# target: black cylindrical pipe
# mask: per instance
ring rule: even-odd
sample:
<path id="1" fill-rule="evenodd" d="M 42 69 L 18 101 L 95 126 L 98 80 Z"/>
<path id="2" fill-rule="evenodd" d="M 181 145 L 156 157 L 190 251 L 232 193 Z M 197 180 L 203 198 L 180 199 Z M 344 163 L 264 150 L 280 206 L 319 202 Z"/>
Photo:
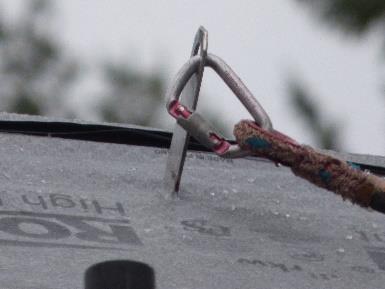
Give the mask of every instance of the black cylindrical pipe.
<path id="1" fill-rule="evenodd" d="M 127 260 L 114 260 L 112 261 L 107 261 L 93 265 L 86 270 L 84 279 L 85 285 L 85 289 L 155 289 L 155 277 L 154 270 L 147 264 L 139 262 Z"/>

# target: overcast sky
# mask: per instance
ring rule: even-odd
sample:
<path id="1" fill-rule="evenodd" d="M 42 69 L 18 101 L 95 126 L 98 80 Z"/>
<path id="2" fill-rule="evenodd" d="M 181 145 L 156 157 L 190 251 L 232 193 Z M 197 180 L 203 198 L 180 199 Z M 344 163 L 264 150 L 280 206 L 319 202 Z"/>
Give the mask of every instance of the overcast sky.
<path id="1" fill-rule="evenodd" d="M 188 58 L 195 32 L 201 24 L 209 31 L 209 51 L 223 58 L 238 74 L 271 116 L 275 128 L 302 142 L 313 144 L 305 126 L 289 106 L 286 84 L 286 80 L 293 75 L 303 79 L 315 95 L 319 96 L 317 101 L 326 118 L 341 123 L 344 132 L 343 138 L 346 151 L 385 155 L 385 122 L 384 63 L 380 56 L 382 42 L 380 32 L 372 32 L 368 37 L 359 40 L 344 35 L 320 23 L 312 13 L 292 0 L 262 1 L 212 1 L 156 0 L 152 1 L 96 0 L 66 0 L 55 2 L 57 7 L 57 28 L 64 45 L 89 63 L 107 58 L 124 59 L 147 71 L 159 65 L 165 67 L 165 78 L 169 84 L 174 75 Z M 219 113 L 229 127 L 240 119 L 250 117 L 238 101 L 211 70 L 207 69 L 203 83 L 204 96 L 200 100 L 200 107 L 209 106 Z M 26 1 L 2 0 L 3 7 L 8 7 L 10 14 L 16 13 L 18 5 Z M 97 90 L 97 84 L 95 79 L 88 81 L 84 89 Z M 165 112 L 164 117 L 172 121 Z"/>

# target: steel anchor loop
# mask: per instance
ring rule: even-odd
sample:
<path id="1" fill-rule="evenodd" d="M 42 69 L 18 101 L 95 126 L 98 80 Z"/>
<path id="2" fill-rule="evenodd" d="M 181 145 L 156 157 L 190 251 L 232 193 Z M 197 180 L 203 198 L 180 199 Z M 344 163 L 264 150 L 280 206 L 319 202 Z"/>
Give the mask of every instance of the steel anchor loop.
<path id="1" fill-rule="evenodd" d="M 179 189 L 184 164 L 185 160 L 189 138 L 188 132 L 178 124 L 176 124 L 173 131 L 173 135 L 169 151 L 164 178 L 164 184 L 167 192 L 166 197 L 175 196 Z M 185 105 L 190 109 L 195 110 L 197 103 L 204 69 L 208 46 L 208 32 L 202 25 L 198 30 L 195 36 L 192 49 L 191 56 L 192 57 L 198 54 L 201 56 L 201 60 L 198 69 L 191 77 L 183 96 Z"/>
<path id="2" fill-rule="evenodd" d="M 198 113 L 184 105 L 180 101 L 180 95 L 186 84 L 192 75 L 198 70 L 202 60 L 202 56 L 194 56 L 182 67 L 176 76 L 173 85 L 167 93 L 168 97 L 167 107 L 168 111 L 186 131 L 196 138 L 197 140 L 220 156 L 227 158 L 234 158 L 246 156 L 247 152 L 242 151 L 238 145 L 232 145 L 222 136 Z M 238 98 L 252 116 L 257 124 L 265 130 L 272 131 L 273 127 L 270 119 L 266 112 L 237 75 L 222 59 L 212 54 L 208 54 L 204 65 L 212 68 L 222 79 Z"/>

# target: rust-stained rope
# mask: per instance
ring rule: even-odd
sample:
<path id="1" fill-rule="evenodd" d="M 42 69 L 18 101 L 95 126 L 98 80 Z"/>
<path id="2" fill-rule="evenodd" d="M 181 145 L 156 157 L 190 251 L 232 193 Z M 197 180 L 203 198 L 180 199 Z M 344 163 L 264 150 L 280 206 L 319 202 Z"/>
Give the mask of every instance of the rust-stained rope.
<path id="1" fill-rule="evenodd" d="M 318 152 L 308 146 L 304 146 L 297 143 L 288 137 L 276 131 L 270 132 L 261 128 L 252 121 L 245 120 L 238 123 L 234 129 L 234 134 L 238 143 L 242 149 L 252 152 L 255 156 L 266 158 L 277 163 L 290 167 L 294 174 L 301 177 L 318 186 L 334 192 L 339 195 L 344 199 L 348 199 L 352 202 L 366 208 L 371 208 L 380 212 L 385 213 L 385 180 L 371 174 L 364 172 L 345 161 Z"/>

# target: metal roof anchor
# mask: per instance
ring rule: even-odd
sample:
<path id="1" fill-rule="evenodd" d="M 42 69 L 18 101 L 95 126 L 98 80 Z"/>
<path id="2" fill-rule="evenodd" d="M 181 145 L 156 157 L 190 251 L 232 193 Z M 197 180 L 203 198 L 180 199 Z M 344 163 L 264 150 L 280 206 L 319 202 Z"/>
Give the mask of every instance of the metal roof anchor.
<path id="1" fill-rule="evenodd" d="M 167 197 L 172 197 L 176 196 L 179 190 L 180 182 L 187 150 L 189 138 L 189 133 L 185 130 L 177 123 L 176 123 L 174 128 L 173 135 L 167 161 L 164 181 Z M 199 53 L 200 57 L 198 70 L 191 77 L 184 92 L 183 98 L 186 106 L 193 110 L 196 109 L 198 98 L 204 70 L 206 57 L 207 57 L 208 41 L 208 32 L 202 25 L 196 33 L 191 53 L 191 57 L 195 56 Z"/>
<path id="2" fill-rule="evenodd" d="M 195 110 L 205 65 L 211 67 L 222 79 L 238 98 L 253 117 L 256 123 L 262 128 L 268 131 L 273 131 L 271 120 L 263 108 L 233 70 L 220 58 L 212 54 L 207 54 L 207 31 L 202 27 L 200 27 L 195 38 L 191 57 L 187 63 L 180 69 L 174 80 L 173 84 L 167 92 L 167 109 L 170 115 L 174 117 L 177 121 L 174 131 L 168 157 L 164 181 L 168 197 L 176 196 L 179 189 L 182 172 L 185 159 L 188 141 L 190 133 L 197 140 L 220 156 L 226 158 L 233 158 L 244 157 L 250 154 L 250 152 L 244 151 L 236 144 L 232 144 L 228 141 L 199 114 Z M 182 92 L 186 91 L 186 85 L 188 94 L 183 96 L 183 105 L 180 100 Z M 200 51 L 200 55 L 196 54 Z"/>

